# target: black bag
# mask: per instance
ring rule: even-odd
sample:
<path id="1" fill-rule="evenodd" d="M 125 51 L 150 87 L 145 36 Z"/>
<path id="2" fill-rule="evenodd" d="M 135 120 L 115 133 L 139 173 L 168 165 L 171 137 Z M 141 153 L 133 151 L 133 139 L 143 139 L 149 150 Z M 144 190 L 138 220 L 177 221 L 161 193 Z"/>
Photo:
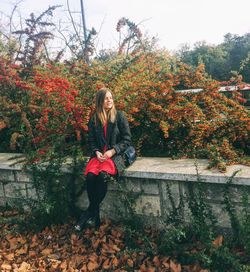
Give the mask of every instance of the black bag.
<path id="1" fill-rule="evenodd" d="M 137 155 L 136 157 L 136 152 L 134 147 L 133 146 L 129 146 L 125 151 L 123 155 L 125 164 L 126 166 L 127 167 L 133 164 L 133 163 L 136 159 Z"/>

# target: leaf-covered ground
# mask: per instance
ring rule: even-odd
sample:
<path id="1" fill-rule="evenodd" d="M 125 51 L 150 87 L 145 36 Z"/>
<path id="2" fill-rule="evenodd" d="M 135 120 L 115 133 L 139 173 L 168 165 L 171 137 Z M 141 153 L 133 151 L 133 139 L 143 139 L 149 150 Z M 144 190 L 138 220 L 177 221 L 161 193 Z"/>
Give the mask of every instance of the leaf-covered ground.
<path id="1" fill-rule="evenodd" d="M 37 271 L 107 271 L 145 271 L 149 272 L 164 271 L 178 272 L 182 271 L 201 272 L 206 272 L 207 270 L 201 268 L 197 265 L 183 266 L 167 256 L 159 256 L 152 253 L 157 246 L 155 242 L 156 234 L 153 230 L 146 230 L 148 244 L 146 245 L 139 237 L 136 241 L 137 247 L 133 249 L 127 246 L 128 242 L 125 233 L 125 229 L 123 225 L 116 224 L 106 220 L 102 224 L 98 231 L 91 227 L 87 228 L 82 233 L 75 233 L 73 229 L 73 223 L 54 226 L 47 228 L 40 232 L 20 232 L 16 231 L 13 225 L 5 224 L 1 224 L 0 243 L 0 271 L 12 271 L 16 272 Z M 150 251 L 146 249 L 150 244 Z"/>

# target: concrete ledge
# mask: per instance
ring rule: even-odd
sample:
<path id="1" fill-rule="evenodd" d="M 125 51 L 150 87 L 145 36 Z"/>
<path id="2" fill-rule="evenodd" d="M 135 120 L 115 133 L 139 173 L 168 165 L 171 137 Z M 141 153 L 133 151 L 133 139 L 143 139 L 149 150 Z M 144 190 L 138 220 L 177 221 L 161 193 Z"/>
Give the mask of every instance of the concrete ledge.
<path id="1" fill-rule="evenodd" d="M 152 158 L 146 157 L 138 158 L 134 164 L 127 169 L 124 175 L 126 177 L 141 178 L 145 178 L 161 180 L 192 181 L 197 181 L 197 175 L 196 164 L 198 169 L 199 174 L 202 180 L 207 183 L 226 183 L 229 177 L 233 175 L 235 171 L 239 171 L 234 178 L 233 183 L 241 185 L 250 185 L 250 167 L 242 165 L 232 165 L 227 167 L 226 173 L 222 173 L 215 169 L 207 169 L 208 165 L 208 160 L 204 160 L 184 159 L 173 160 L 169 158 L 160 158 L 156 157 Z"/>
<path id="2" fill-rule="evenodd" d="M 234 178 L 233 184 L 244 185 L 250 185 L 250 166 L 240 165 L 231 165 L 227 167 L 227 171 L 224 173 L 219 172 L 218 169 L 207 169 L 208 165 L 208 160 L 181 159 L 173 160 L 169 158 L 149 157 L 139 157 L 133 165 L 126 169 L 123 176 L 126 178 L 135 178 L 157 180 L 187 181 L 197 181 L 197 175 L 196 164 L 202 181 L 209 183 L 220 183 L 222 184 L 227 182 L 228 178 L 234 174 L 234 172 L 239 171 Z M 20 154 L 0 153 L 0 170 L 22 170 L 22 163 L 17 163 L 21 158 L 15 159 L 11 159 L 15 157 L 20 157 Z M 70 172 L 67 166 L 65 166 L 65 172 Z M 70 165 L 70 162 L 66 163 Z"/>

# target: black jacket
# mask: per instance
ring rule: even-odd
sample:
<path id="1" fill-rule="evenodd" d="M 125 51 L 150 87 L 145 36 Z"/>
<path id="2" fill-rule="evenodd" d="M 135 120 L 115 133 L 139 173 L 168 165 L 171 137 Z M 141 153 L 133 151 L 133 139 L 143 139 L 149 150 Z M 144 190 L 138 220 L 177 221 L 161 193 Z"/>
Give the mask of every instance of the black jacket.
<path id="1" fill-rule="evenodd" d="M 108 122 L 107 127 L 107 134 L 105 140 L 103 127 L 98 117 L 95 125 L 95 115 L 90 119 L 88 127 L 89 130 L 88 135 L 88 142 L 90 153 L 91 158 L 96 156 L 95 152 L 98 151 L 102 152 L 105 145 L 107 146 L 107 150 L 114 148 L 117 153 L 111 158 L 115 164 L 119 175 L 125 169 L 125 165 L 122 156 L 123 152 L 127 149 L 127 147 L 131 145 L 131 134 L 128 121 L 124 114 L 120 111 L 117 111 L 116 121 L 114 123 Z"/>

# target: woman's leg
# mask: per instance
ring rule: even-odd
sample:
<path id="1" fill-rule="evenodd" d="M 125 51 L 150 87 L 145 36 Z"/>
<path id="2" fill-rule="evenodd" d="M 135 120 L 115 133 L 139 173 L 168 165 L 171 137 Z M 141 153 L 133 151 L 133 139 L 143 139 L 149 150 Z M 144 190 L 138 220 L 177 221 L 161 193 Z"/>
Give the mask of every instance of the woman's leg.
<path id="1" fill-rule="evenodd" d="M 97 180 L 98 176 L 92 173 L 88 173 L 86 179 L 87 189 L 87 193 L 89 201 L 89 205 L 88 209 L 90 212 L 90 213 L 94 214 L 95 209 L 97 204 L 96 203 L 96 188 Z"/>
<path id="2" fill-rule="evenodd" d="M 99 206 L 104 199 L 107 193 L 107 187 L 108 183 L 106 179 L 107 179 L 109 174 L 102 172 L 97 176 L 96 189 L 96 202 L 98 205 Z"/>
<path id="3" fill-rule="evenodd" d="M 75 227 L 76 230 L 81 231 L 84 227 L 88 220 L 89 220 L 95 216 L 95 212 L 97 204 L 96 203 L 96 189 L 97 179 L 97 175 L 96 175 L 92 173 L 88 173 L 86 177 L 87 189 L 87 193 L 89 201 L 89 206 L 87 210 L 83 212 L 80 218 Z"/>
<path id="4" fill-rule="evenodd" d="M 94 217 L 95 221 L 95 225 L 97 228 L 99 227 L 101 222 L 100 219 L 100 205 L 101 203 L 104 199 L 107 193 L 107 184 L 108 184 L 107 180 L 104 179 L 107 178 L 107 174 L 102 172 L 98 175 L 96 182 L 96 186 L 95 191 L 96 192 L 95 199 L 95 215 Z"/>

